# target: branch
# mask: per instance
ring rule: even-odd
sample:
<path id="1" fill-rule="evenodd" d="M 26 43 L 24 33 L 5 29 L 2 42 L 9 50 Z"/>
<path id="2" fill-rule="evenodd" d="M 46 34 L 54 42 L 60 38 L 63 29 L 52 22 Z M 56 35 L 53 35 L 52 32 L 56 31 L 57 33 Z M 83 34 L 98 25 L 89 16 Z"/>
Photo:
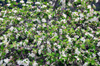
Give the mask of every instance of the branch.
<path id="1" fill-rule="evenodd" d="M 53 8 L 53 12 L 56 8 L 56 7 L 58 0 L 56 0 L 55 4 Z"/>

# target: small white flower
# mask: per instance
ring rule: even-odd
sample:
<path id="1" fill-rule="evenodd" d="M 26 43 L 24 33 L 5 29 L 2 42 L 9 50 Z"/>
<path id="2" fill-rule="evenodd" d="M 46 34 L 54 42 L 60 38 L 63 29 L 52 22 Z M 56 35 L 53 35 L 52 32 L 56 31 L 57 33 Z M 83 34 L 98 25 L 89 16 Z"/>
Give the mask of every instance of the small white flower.
<path id="1" fill-rule="evenodd" d="M 42 8 L 48 7 L 46 5 L 42 5 L 41 9 Z"/>
<path id="2" fill-rule="evenodd" d="M 33 53 L 29 53 L 29 56 L 34 57 L 35 57 L 35 54 Z"/>
<path id="3" fill-rule="evenodd" d="M 20 35 L 21 34 L 17 34 L 16 36 L 17 40 L 18 38 Z"/>
<path id="4" fill-rule="evenodd" d="M 88 5 L 87 8 L 90 9 L 91 9 L 91 5 Z"/>
<path id="5" fill-rule="evenodd" d="M 40 2 L 35 2 L 35 4 L 40 4 Z"/>
<path id="6" fill-rule="evenodd" d="M 12 11 L 15 13 L 17 13 L 17 10 Z"/>
<path id="7" fill-rule="evenodd" d="M 40 12 L 40 9 L 37 8 L 37 12 Z"/>
<path id="8" fill-rule="evenodd" d="M 38 51 L 39 56 L 40 55 L 42 50 L 40 48 Z"/>
<path id="9" fill-rule="evenodd" d="M 84 17 L 84 16 L 81 12 L 80 15 L 81 18 Z"/>
<path id="10" fill-rule="evenodd" d="M 72 12 L 72 15 L 74 15 L 78 16 L 78 12 Z"/>
<path id="11" fill-rule="evenodd" d="M 32 2 L 28 1 L 25 3 L 32 4 L 30 3 Z"/>
<path id="12" fill-rule="evenodd" d="M 47 16 L 49 17 L 50 20 L 52 16 L 51 15 Z"/>
<path id="13" fill-rule="evenodd" d="M 0 45 L 4 44 L 2 43 L 4 42 L 0 42 Z"/>
<path id="14" fill-rule="evenodd" d="M 65 51 L 62 51 L 62 54 L 65 58 L 66 56 Z"/>
<path id="15" fill-rule="evenodd" d="M 13 25 L 10 29 L 12 32 L 14 29 Z"/>
<path id="16" fill-rule="evenodd" d="M 8 8 L 11 4 L 7 4 Z"/>
<path id="17" fill-rule="evenodd" d="M 43 27 L 46 27 L 45 23 L 44 25 L 43 23 Z"/>
<path id="18" fill-rule="evenodd" d="M 80 40 L 84 42 L 85 42 L 85 38 L 83 36 Z"/>
<path id="19" fill-rule="evenodd" d="M 10 51 L 7 49 L 4 51 L 7 53 Z"/>
<path id="20" fill-rule="evenodd" d="M 54 43 L 54 45 L 57 45 L 57 43 Z"/>
<path id="21" fill-rule="evenodd" d="M 62 47 L 59 45 L 56 46 L 60 49 Z"/>
<path id="22" fill-rule="evenodd" d="M 0 18 L 1 21 L 3 21 L 3 18 Z"/>
<path id="23" fill-rule="evenodd" d="M 25 3 L 23 2 L 25 1 L 21 0 L 20 3 Z"/>
<path id="24" fill-rule="evenodd" d="M 96 53 L 100 56 L 100 52 Z"/>
<path id="25" fill-rule="evenodd" d="M 50 54 L 51 53 L 51 49 L 47 48 L 47 50 Z"/>
<path id="26" fill-rule="evenodd" d="M 16 19 L 21 20 L 21 18 L 19 17 Z"/>
<path id="27" fill-rule="evenodd" d="M 42 22 L 46 22 L 46 18 L 45 20 L 43 17 Z"/>
<path id="28" fill-rule="evenodd" d="M 41 41 L 38 41 L 37 45 L 39 46 L 41 43 Z"/>
<path id="29" fill-rule="evenodd" d="M 28 58 L 27 58 L 23 60 L 23 65 L 25 66 L 29 66 L 30 61 L 29 60 Z"/>
<path id="30" fill-rule="evenodd" d="M 98 42 L 97 46 L 100 46 L 100 42 Z"/>
<path id="31" fill-rule="evenodd" d="M 0 60 L 0 66 L 3 62 L 3 60 Z"/>
<path id="32" fill-rule="evenodd" d="M 41 45 L 41 49 L 43 50 L 44 46 L 45 45 Z"/>
<path id="33" fill-rule="evenodd" d="M 79 60 L 79 57 L 77 56 L 74 57 L 78 60 Z"/>
<path id="34" fill-rule="evenodd" d="M 16 61 L 18 65 L 22 65 L 23 63 L 23 61 L 19 60 Z"/>
<path id="35" fill-rule="evenodd" d="M 47 41 L 47 44 L 50 44 L 50 41 Z"/>
<path id="36" fill-rule="evenodd" d="M 74 0 L 74 2 L 77 2 L 77 0 Z"/>
<path id="37" fill-rule="evenodd" d="M 10 19 L 13 19 L 15 17 L 9 16 Z"/>
<path id="38" fill-rule="evenodd" d="M 98 1 L 100 0 L 96 0 L 96 4 Z"/>
<path id="39" fill-rule="evenodd" d="M 20 45 L 22 45 L 22 41 L 21 40 Z"/>
<path id="40" fill-rule="evenodd" d="M 59 29 L 59 31 L 62 35 L 62 29 Z"/>
<path id="41" fill-rule="evenodd" d="M 88 66 L 88 62 L 86 62 L 82 65 L 84 66 Z"/>
<path id="42" fill-rule="evenodd" d="M 69 2 L 68 1 L 68 6 L 72 6 L 73 5 Z"/>
<path id="43" fill-rule="evenodd" d="M 55 53 L 57 50 L 55 47 L 54 49 Z"/>
<path id="44" fill-rule="evenodd" d="M 66 18 L 67 17 L 66 14 L 63 13 L 63 16 Z"/>
<path id="45" fill-rule="evenodd" d="M 75 19 L 75 21 L 79 21 L 79 17 Z"/>
<path id="46" fill-rule="evenodd" d="M 34 63 L 31 65 L 35 66 L 38 66 L 38 64 L 35 60 Z"/>
<path id="47" fill-rule="evenodd" d="M 24 6 L 27 4 L 22 4 Z"/>
<path id="48" fill-rule="evenodd" d="M 50 64 L 50 61 L 47 61 L 46 64 Z"/>
<path id="49" fill-rule="evenodd" d="M 96 54 L 93 53 L 93 55 L 92 53 L 93 57 L 96 57 Z"/>
<path id="50" fill-rule="evenodd" d="M 78 49 L 79 48 L 75 49 L 75 52 L 78 56 L 80 54 L 80 50 L 79 52 Z"/>
<path id="51" fill-rule="evenodd" d="M 3 37 L 1 35 L 0 40 L 3 40 Z"/>
<path id="52" fill-rule="evenodd" d="M 6 58 L 8 59 L 4 59 L 4 62 L 7 64 L 10 60 L 11 59 Z"/>
<path id="53" fill-rule="evenodd" d="M 15 27 L 15 31 L 13 32 L 18 32 L 18 31 Z"/>
<path id="54" fill-rule="evenodd" d="M 73 36 L 76 38 L 79 38 L 79 36 L 77 35 Z"/>
<path id="55" fill-rule="evenodd" d="M 87 32 L 86 31 L 85 35 L 89 35 L 88 34 L 92 37 L 94 37 L 93 34 L 91 34 Z"/>

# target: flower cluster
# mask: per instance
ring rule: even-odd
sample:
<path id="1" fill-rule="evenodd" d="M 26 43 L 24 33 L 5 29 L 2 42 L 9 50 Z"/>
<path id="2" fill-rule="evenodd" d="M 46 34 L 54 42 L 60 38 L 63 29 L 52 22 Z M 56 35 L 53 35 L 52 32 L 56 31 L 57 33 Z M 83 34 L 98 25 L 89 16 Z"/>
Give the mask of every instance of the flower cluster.
<path id="1" fill-rule="evenodd" d="M 48 2 L 49 3 L 41 2 L 35 2 L 36 6 L 32 6 L 32 2 L 31 1 L 27 1 L 26 5 L 22 0 L 19 2 L 24 5 L 21 6 L 23 6 L 22 8 L 14 7 L 12 9 L 8 9 L 13 5 L 12 3 L 8 4 L 6 5 L 8 5 L 6 9 L 3 7 L 0 15 L 0 65 L 7 66 L 5 65 L 12 66 L 20 65 L 27 66 L 54 66 L 63 65 L 61 66 L 69 65 L 67 66 L 72 65 L 81 66 L 81 65 L 85 66 L 92 65 L 96 66 L 100 65 L 99 61 L 100 59 L 100 35 L 100 12 L 93 9 L 92 10 L 92 6 L 88 4 L 85 5 L 82 3 L 78 5 L 77 6 L 77 10 L 74 12 L 69 9 L 69 8 L 65 10 L 61 10 L 61 6 L 59 7 L 54 11 L 53 10 L 52 1 Z M 68 2 L 68 7 L 73 6 L 73 4 L 69 3 Z M 76 3 L 77 1 L 78 0 L 73 1 Z M 82 2 L 84 1 L 82 0 L 81 0 Z M 81 9 L 83 8 L 84 10 Z"/>

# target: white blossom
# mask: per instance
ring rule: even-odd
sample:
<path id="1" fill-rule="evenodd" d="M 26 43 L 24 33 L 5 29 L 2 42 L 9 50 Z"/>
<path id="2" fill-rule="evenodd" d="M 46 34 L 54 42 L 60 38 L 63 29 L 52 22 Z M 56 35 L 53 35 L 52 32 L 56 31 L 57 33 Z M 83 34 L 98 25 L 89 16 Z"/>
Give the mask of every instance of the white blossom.
<path id="1" fill-rule="evenodd" d="M 56 46 L 60 49 L 62 47 L 59 45 Z"/>
<path id="2" fill-rule="evenodd" d="M 28 58 L 27 58 L 23 60 L 23 65 L 25 66 L 29 66 L 30 61 L 29 60 Z"/>
<path id="3" fill-rule="evenodd" d="M 99 22 L 98 18 L 96 17 L 93 18 L 88 21 L 93 22 L 94 21 Z"/>
<path id="4" fill-rule="evenodd" d="M 4 44 L 2 43 L 4 42 L 0 42 L 0 45 Z"/>
<path id="5" fill-rule="evenodd" d="M 5 60 L 4 58 L 4 62 L 7 64 L 10 60 L 11 59 L 6 58 Z"/>
<path id="6" fill-rule="evenodd" d="M 77 35 L 73 36 L 76 38 L 79 38 L 79 36 Z"/>
<path id="7" fill-rule="evenodd" d="M 67 17 L 66 14 L 63 13 L 63 16 L 66 18 Z"/>
<path id="8" fill-rule="evenodd" d="M 77 56 L 74 57 L 78 60 L 79 60 L 79 57 Z"/>
<path id="9" fill-rule="evenodd" d="M 65 58 L 66 56 L 65 51 L 62 51 L 62 54 Z"/>
<path id="10" fill-rule="evenodd" d="M 21 46 L 23 42 L 22 41 L 18 43 L 20 44 Z"/>
<path id="11" fill-rule="evenodd" d="M 38 64 L 35 60 L 34 63 L 31 65 L 35 66 L 38 66 Z"/>
<path id="12" fill-rule="evenodd" d="M 78 16 L 78 12 L 72 12 L 72 15 L 74 15 Z"/>
<path id="13" fill-rule="evenodd" d="M 100 42 L 98 42 L 97 46 L 100 46 Z"/>
<path id="14" fill-rule="evenodd" d="M 25 3 L 32 4 L 30 3 L 32 2 L 28 1 Z"/>
<path id="15" fill-rule="evenodd" d="M 16 19 L 21 20 L 21 18 L 19 17 Z"/>
<path id="16" fill-rule="evenodd" d="M 40 48 L 38 51 L 39 56 L 40 55 L 42 50 Z"/>
<path id="17" fill-rule="evenodd" d="M 50 20 L 52 16 L 51 15 L 47 16 L 49 17 Z"/>
<path id="18" fill-rule="evenodd" d="M 42 5 L 41 9 L 42 8 L 48 7 L 46 5 Z"/>
<path id="19" fill-rule="evenodd" d="M 96 0 L 96 4 L 98 1 L 100 0 Z"/>
<path id="20" fill-rule="evenodd" d="M 3 60 L 0 60 L 0 66 L 3 62 Z"/>
<path id="21" fill-rule="evenodd" d="M 51 53 L 51 49 L 47 48 L 47 50 L 50 54 Z"/>
<path id="22" fill-rule="evenodd" d="M 79 17 L 75 19 L 75 21 L 79 21 Z"/>
<path id="23" fill-rule="evenodd" d="M 21 0 L 20 3 L 25 3 L 23 2 L 25 1 Z"/>
<path id="24" fill-rule="evenodd" d="M 54 49 L 55 53 L 57 50 L 55 47 Z"/>
<path id="25" fill-rule="evenodd" d="M 62 29 L 59 29 L 59 31 L 62 35 Z"/>
<path id="26" fill-rule="evenodd" d="M 77 2 L 77 0 L 74 0 L 74 2 Z"/>
<path id="27" fill-rule="evenodd" d="M 12 4 L 7 4 L 7 6 L 10 6 Z"/>
<path id="28" fill-rule="evenodd" d="M 3 18 L 0 18 L 1 21 L 3 21 Z"/>
<path id="29" fill-rule="evenodd" d="M 43 23 L 43 27 L 46 27 L 45 23 L 44 25 Z"/>
<path id="30" fill-rule="evenodd" d="M 46 22 L 46 19 L 44 18 L 43 17 L 42 22 Z"/>
<path id="31" fill-rule="evenodd" d="M 93 53 L 93 55 L 92 53 L 93 57 L 96 57 L 96 54 Z"/>
<path id="32" fill-rule="evenodd" d="M 79 52 L 78 49 L 79 48 L 75 49 L 75 52 L 78 56 L 80 54 L 80 50 Z"/>
<path id="33" fill-rule="evenodd" d="M 82 65 L 84 66 L 88 66 L 88 62 L 86 62 Z"/>
<path id="34" fill-rule="evenodd" d="M 57 45 L 57 43 L 54 43 L 54 45 Z"/>
<path id="35" fill-rule="evenodd" d="M 23 61 L 19 60 L 16 61 L 18 65 L 22 65 L 23 63 Z"/>
<path id="36" fill-rule="evenodd" d="M 91 9 L 91 5 L 88 5 L 87 8 L 90 9 Z"/>
<path id="37" fill-rule="evenodd" d="M 34 57 L 35 57 L 35 54 L 33 53 L 29 53 L 29 56 Z"/>
<path id="38" fill-rule="evenodd" d="M 81 12 L 80 15 L 81 18 L 84 17 L 84 16 Z"/>
<path id="39" fill-rule="evenodd" d="M 27 4 L 22 4 L 24 6 Z"/>
<path id="40" fill-rule="evenodd" d="M 35 4 L 40 4 L 40 2 L 35 2 Z"/>
<path id="41" fill-rule="evenodd" d="M 83 36 L 80 40 L 84 42 L 85 42 L 85 38 Z"/>
<path id="42" fill-rule="evenodd" d="M 99 55 L 97 56 L 100 56 L 100 52 L 96 53 Z"/>
<path id="43" fill-rule="evenodd" d="M 90 32 L 86 32 L 85 35 L 91 35 L 89 36 L 94 37 L 93 34 L 88 33 Z"/>

